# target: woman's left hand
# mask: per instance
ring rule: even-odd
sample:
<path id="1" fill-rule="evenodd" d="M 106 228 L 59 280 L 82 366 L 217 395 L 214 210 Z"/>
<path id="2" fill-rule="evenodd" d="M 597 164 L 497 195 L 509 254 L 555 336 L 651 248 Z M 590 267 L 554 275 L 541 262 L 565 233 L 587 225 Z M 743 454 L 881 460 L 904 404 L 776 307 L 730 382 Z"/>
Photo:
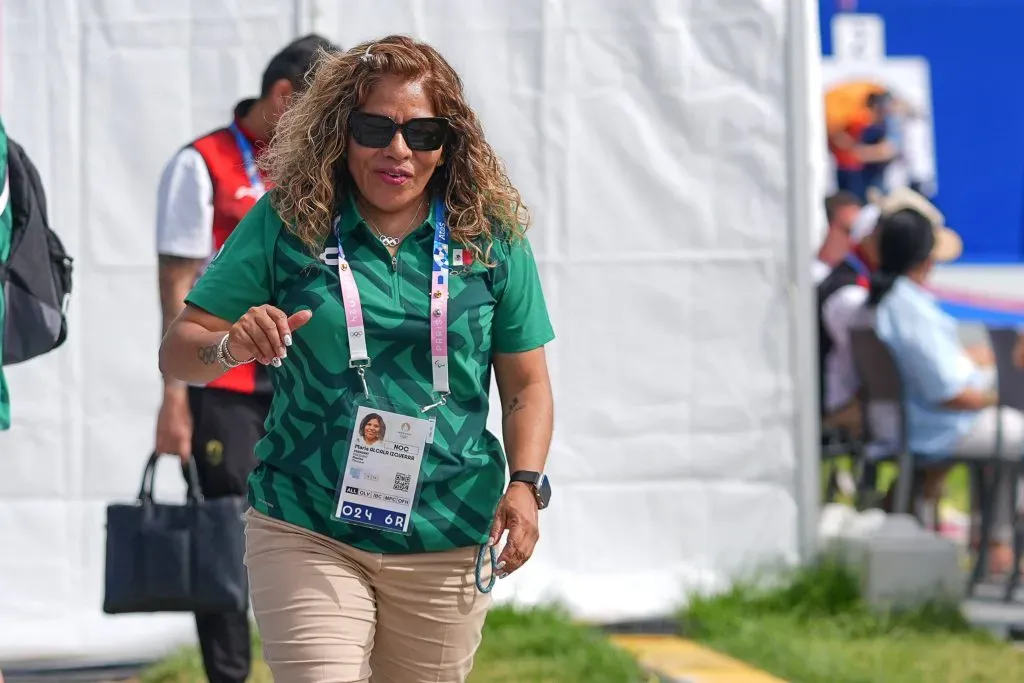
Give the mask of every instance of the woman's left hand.
<path id="1" fill-rule="evenodd" d="M 495 546 L 504 532 L 509 531 L 506 543 L 498 559 L 497 568 L 498 578 L 504 578 L 525 564 L 531 556 L 539 538 L 538 519 L 538 508 L 535 496 L 529 485 L 519 482 L 512 482 L 499 502 L 492 527 L 488 545 Z"/>

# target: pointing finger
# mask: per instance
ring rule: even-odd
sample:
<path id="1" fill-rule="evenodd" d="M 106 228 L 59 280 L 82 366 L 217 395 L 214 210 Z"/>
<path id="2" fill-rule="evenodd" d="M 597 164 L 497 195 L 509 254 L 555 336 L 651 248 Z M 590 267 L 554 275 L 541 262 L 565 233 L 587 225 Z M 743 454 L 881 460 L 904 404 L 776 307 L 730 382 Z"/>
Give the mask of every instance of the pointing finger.
<path id="1" fill-rule="evenodd" d="M 298 311 L 290 316 L 286 321 L 290 331 L 295 331 L 307 323 L 313 316 L 313 312 L 307 309 L 307 310 Z"/>

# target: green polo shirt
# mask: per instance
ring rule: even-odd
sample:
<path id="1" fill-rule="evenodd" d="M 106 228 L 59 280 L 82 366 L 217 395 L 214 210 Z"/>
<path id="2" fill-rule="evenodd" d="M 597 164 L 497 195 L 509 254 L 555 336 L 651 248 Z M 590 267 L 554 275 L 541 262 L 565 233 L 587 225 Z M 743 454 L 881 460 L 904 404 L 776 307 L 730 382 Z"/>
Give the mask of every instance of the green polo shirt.
<path id="1" fill-rule="evenodd" d="M 0 263 L 4 263 L 9 259 L 13 226 L 13 216 L 9 201 L 9 191 L 4 193 L 3 188 L 7 187 L 8 161 L 8 149 L 6 133 L 2 121 L 0 121 Z M 10 426 L 10 408 L 9 395 L 2 368 L 0 366 L 0 430 L 7 430 Z M 0 360 L 3 356 L 3 333 L 5 322 L 5 297 L 0 286 Z"/>
<path id="2" fill-rule="evenodd" d="M 266 437 L 255 446 L 259 464 L 249 479 L 249 500 L 256 510 L 371 552 L 402 553 L 445 550 L 485 543 L 505 479 L 505 456 L 499 440 L 487 430 L 492 354 L 526 352 L 550 342 L 554 338 L 533 254 L 526 240 L 494 239 L 488 266 L 475 259 L 470 266 L 452 266 L 449 287 L 449 341 L 450 395 L 446 405 L 435 409 L 435 435 L 423 463 L 421 492 L 408 535 L 351 525 L 331 519 L 335 494 L 354 429 L 355 399 L 364 393 L 357 373 L 351 368 L 337 268 L 337 248 L 332 235 L 317 258 L 284 227 L 267 194 L 240 223 L 185 300 L 225 320 L 236 321 L 252 306 L 269 303 L 289 314 L 310 308 L 313 319 L 293 334 L 294 341 L 281 368 L 268 367 L 274 390 Z M 394 260 L 364 222 L 349 198 L 338 229 L 360 293 L 372 366 L 366 374 L 371 394 L 386 396 L 397 411 L 419 416 L 420 407 L 433 402 L 428 314 L 434 228 L 429 218 L 402 242 Z"/>

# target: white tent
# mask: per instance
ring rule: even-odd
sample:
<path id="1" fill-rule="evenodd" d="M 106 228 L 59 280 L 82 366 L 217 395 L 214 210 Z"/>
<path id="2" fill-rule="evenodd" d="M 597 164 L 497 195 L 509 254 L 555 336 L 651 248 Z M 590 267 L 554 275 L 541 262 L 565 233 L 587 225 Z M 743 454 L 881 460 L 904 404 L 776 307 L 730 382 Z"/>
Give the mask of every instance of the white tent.
<path id="1" fill-rule="evenodd" d="M 529 603 L 558 599 L 583 618 L 605 621 L 666 615 L 693 590 L 710 590 L 765 562 L 795 561 L 812 545 L 817 512 L 817 439 L 812 316 L 808 263 L 819 226 L 821 122 L 816 3 L 812 0 L 522 0 L 492 4 L 465 0 L 212 0 L 178 3 L 120 0 L 5 0 L 1 10 L 2 118 L 37 163 L 49 194 L 52 222 L 76 260 L 70 339 L 57 353 L 8 370 L 15 427 L 0 436 L 0 661 L 48 660 L 66 664 L 147 659 L 193 638 L 191 618 L 180 615 L 106 617 L 101 614 L 105 505 L 133 497 L 151 444 L 160 387 L 156 359 L 159 329 L 154 232 L 155 189 L 161 166 L 180 144 L 225 122 L 236 100 L 255 93 L 265 60 L 292 37 L 313 29 L 347 45 L 384 33 L 411 33 L 437 45 L 460 72 L 489 135 L 535 213 L 533 238 L 559 339 L 549 348 L 557 405 L 557 428 L 548 468 L 556 490 L 553 507 L 542 515 L 542 540 L 531 563 L 496 589 L 498 597 Z M 157 484 L 167 499 L 182 494 L 173 466 L 166 465 Z"/>

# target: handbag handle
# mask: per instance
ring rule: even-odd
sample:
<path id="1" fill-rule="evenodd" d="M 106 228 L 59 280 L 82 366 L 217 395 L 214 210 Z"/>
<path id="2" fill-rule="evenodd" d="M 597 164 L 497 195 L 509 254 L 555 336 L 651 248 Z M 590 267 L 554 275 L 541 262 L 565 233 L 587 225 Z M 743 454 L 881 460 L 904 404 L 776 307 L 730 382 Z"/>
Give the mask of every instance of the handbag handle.
<path id="1" fill-rule="evenodd" d="M 167 455 L 177 458 L 177 455 L 169 454 L 164 454 L 154 451 L 150 455 L 145 467 L 138 495 L 139 502 L 144 505 L 153 503 L 153 490 L 156 464 L 161 455 Z M 191 459 L 182 467 L 187 486 L 187 496 L 189 503 L 197 504 L 203 502 L 204 498 L 199 485 L 197 469 Z"/>

